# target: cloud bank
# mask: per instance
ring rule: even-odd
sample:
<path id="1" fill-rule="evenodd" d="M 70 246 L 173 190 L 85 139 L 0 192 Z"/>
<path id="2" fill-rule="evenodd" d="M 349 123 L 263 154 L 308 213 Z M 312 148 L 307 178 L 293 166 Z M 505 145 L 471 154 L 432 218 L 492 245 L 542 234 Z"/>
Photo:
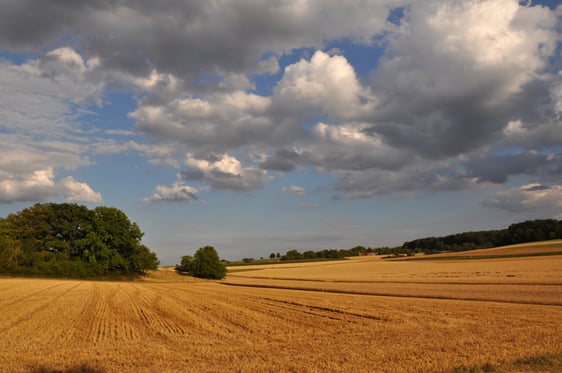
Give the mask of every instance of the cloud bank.
<path id="1" fill-rule="evenodd" d="M 337 1 L 227 1 L 218 6 L 205 2 L 168 1 L 165 5 L 142 1 L 93 1 L 67 4 L 28 0 L 9 0 L 0 4 L 0 43 L 3 52 L 32 56 L 23 60 L 0 59 L 0 168 L 0 202 L 56 199 L 98 201 L 102 198 L 85 183 L 65 174 L 93 164 L 99 155 L 135 152 L 154 165 L 178 170 L 178 179 L 156 181 L 153 194 L 146 202 L 192 201 L 205 191 L 228 190 L 242 193 L 267 188 L 271 182 L 301 169 L 334 176 L 333 195 L 338 198 L 370 198 L 378 195 L 468 189 L 487 191 L 489 184 L 503 189 L 496 196 L 481 197 L 484 204 L 511 211 L 547 209 L 562 184 L 562 98 L 561 31 L 562 8 L 522 4 L 516 0 L 474 1 L 360 1 L 350 5 Z M 136 101 L 128 116 L 135 128 L 94 128 L 84 119 L 89 110 L 102 110 L 110 92 L 129 91 Z M 362 46 L 379 52 L 359 70 L 345 48 L 333 48 L 334 43 L 344 41 L 349 48 Z M 293 185 L 285 190 L 297 195 L 312 194 Z M 520 186 L 506 186 L 515 180 L 524 180 Z M 140 136 L 130 141 L 129 134 Z"/>

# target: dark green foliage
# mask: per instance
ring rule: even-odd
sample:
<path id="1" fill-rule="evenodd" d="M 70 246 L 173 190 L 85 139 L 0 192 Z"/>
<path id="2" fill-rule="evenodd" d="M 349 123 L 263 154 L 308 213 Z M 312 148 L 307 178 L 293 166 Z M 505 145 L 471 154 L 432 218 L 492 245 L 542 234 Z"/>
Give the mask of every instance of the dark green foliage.
<path id="1" fill-rule="evenodd" d="M 282 256 L 281 260 L 297 260 L 302 259 L 305 257 L 299 251 L 292 249 L 294 250 L 290 250 L 283 256 Z"/>
<path id="2" fill-rule="evenodd" d="M 562 371 L 562 353 L 554 353 L 552 354 L 540 355 L 516 360 L 515 365 L 523 371 Z"/>
<path id="3" fill-rule="evenodd" d="M 197 250 L 193 258 L 189 264 L 189 272 L 192 276 L 209 279 L 221 279 L 225 277 L 227 271 L 224 263 L 220 259 L 214 247 L 210 246 L 206 246 Z"/>
<path id="4" fill-rule="evenodd" d="M 286 252 L 286 254 L 281 256 L 280 261 L 290 261 L 306 259 L 306 260 L 321 259 L 339 259 L 352 256 L 357 256 L 361 254 L 370 251 L 362 246 L 357 246 L 350 249 L 326 249 L 318 251 L 308 250 L 301 253 L 297 250 L 293 249 Z"/>
<path id="5" fill-rule="evenodd" d="M 120 275 L 126 276 L 144 274 L 146 270 L 158 268 L 157 256 L 141 243 L 142 233 L 136 223 L 131 223 L 125 214 L 116 208 L 101 207 L 91 210 L 81 205 L 64 203 L 60 204 L 49 203 L 36 205 L 10 215 L 5 219 L 0 219 L 0 273 L 21 275 L 87 278 Z"/>
<path id="6" fill-rule="evenodd" d="M 302 253 L 297 250 L 292 249 L 280 257 L 280 261 L 338 259 L 370 253 L 381 255 L 403 255 L 412 256 L 419 252 L 423 252 L 427 254 L 455 251 L 463 251 L 545 240 L 562 239 L 562 221 L 551 219 L 527 221 L 510 225 L 507 229 L 458 233 L 442 237 L 428 237 L 406 242 L 401 246 L 390 248 L 391 247 L 366 248 L 362 246 L 357 246 L 350 249 L 326 249 L 318 251 L 307 250 Z"/>
<path id="7" fill-rule="evenodd" d="M 551 219 L 539 220 L 527 221 L 510 225 L 507 229 L 501 230 L 480 231 L 460 233 L 442 237 L 431 237 L 414 240 L 403 244 L 401 252 L 405 253 L 408 251 L 432 253 L 446 251 L 461 251 L 530 242 L 555 239 L 562 239 L 562 221 Z"/>
<path id="8" fill-rule="evenodd" d="M 193 257 L 188 255 L 186 256 L 182 256 L 180 265 L 176 266 L 176 271 L 183 272 L 189 272 L 190 268 L 190 264 L 193 259 Z"/>

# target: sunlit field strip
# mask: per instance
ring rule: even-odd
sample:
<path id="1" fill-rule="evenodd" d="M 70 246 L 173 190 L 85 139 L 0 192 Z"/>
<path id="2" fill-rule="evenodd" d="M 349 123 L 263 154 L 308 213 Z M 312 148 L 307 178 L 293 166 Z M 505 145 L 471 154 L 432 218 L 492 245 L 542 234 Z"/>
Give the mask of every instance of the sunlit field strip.
<path id="1" fill-rule="evenodd" d="M 283 290 L 229 287 L 211 282 L 189 283 L 120 283 L 17 279 L 0 281 L 0 288 L 8 281 L 15 287 L 28 286 L 34 289 L 23 305 L 13 301 L 3 309 L 3 336 L 0 340 L 0 367 L 2 371 L 27 372 L 40 368 L 55 370 L 89 368 L 104 372 L 199 371 L 239 371 L 250 372 L 291 371 L 316 372 L 335 371 L 428 372 L 451 371 L 455 366 L 506 361 L 555 352 L 562 344 L 562 307 L 441 300 L 379 297 Z M 10 301 L 3 293 L 2 301 Z"/>
<path id="2" fill-rule="evenodd" d="M 324 264 L 311 263 L 297 267 L 290 265 L 245 272 L 237 272 L 228 276 L 228 278 L 252 277 L 259 278 L 303 280 L 357 282 L 406 282 L 449 283 L 530 284 L 543 284 L 562 285 L 562 256 L 488 259 L 470 261 L 458 260 L 412 261 L 385 261 L 369 257 L 353 260 L 334 262 L 328 265 Z"/>

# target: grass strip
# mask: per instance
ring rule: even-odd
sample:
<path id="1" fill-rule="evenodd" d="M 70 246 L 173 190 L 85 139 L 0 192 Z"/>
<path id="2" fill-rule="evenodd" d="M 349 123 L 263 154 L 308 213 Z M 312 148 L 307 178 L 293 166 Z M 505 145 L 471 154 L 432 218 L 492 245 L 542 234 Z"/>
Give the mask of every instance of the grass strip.
<path id="1" fill-rule="evenodd" d="M 555 252 L 527 253 L 525 254 L 503 254 L 493 255 L 455 256 L 452 255 L 450 256 L 432 257 L 431 255 L 427 255 L 422 257 L 408 258 L 393 258 L 395 257 L 381 258 L 389 261 L 416 261 L 431 260 L 435 261 L 440 260 L 471 260 L 494 259 L 521 258 L 526 257 L 554 256 L 562 255 L 562 251 L 557 251 Z"/>
<path id="2" fill-rule="evenodd" d="M 483 373 L 494 372 L 498 373 L 517 372 L 551 373 L 558 372 L 562 372 L 562 353 L 554 353 L 550 354 L 547 354 L 518 359 L 510 363 L 504 364 L 498 364 L 486 363 L 482 365 L 472 365 L 468 366 L 462 365 L 454 368 L 451 372 L 458 373 Z"/>

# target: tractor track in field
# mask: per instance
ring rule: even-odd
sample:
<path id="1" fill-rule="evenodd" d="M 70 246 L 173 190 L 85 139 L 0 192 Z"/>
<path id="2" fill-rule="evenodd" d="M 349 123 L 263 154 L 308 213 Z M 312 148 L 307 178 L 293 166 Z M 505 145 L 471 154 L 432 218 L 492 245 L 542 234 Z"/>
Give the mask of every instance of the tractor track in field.
<path id="1" fill-rule="evenodd" d="M 185 328 L 176 320 L 176 316 L 160 305 L 163 296 L 157 292 L 142 292 L 137 286 L 134 289 L 128 288 L 126 292 L 127 297 L 130 301 L 130 307 L 127 314 L 134 316 L 131 318 L 135 320 L 145 329 L 148 328 L 153 333 L 157 333 L 161 335 L 182 335 L 186 334 Z"/>
<path id="2" fill-rule="evenodd" d="M 301 286 L 291 286 L 267 284 L 260 284 L 236 283 L 225 281 L 221 281 L 221 285 L 240 287 L 275 289 L 301 291 L 354 295 L 384 297 L 420 299 L 445 300 L 463 301 L 480 302 L 488 302 L 528 305 L 549 306 L 562 307 L 560 300 L 556 302 L 523 300 L 495 299 L 468 297 L 463 297 L 443 295 L 431 295 L 401 294 L 385 292 L 348 290 Z M 471 284 L 463 283 L 463 285 L 473 285 Z M 473 284 L 476 285 L 483 285 L 481 284 Z"/>
<path id="3" fill-rule="evenodd" d="M 295 307 L 302 312 L 317 317 L 321 317 L 339 321 L 349 321 L 348 317 L 380 321 L 389 321 L 388 319 L 364 313 L 355 313 L 333 307 L 318 306 L 299 302 L 278 299 L 266 297 L 262 297 L 263 302 L 262 303 L 270 307 L 275 306 L 280 307 L 286 310 L 294 310 Z"/>
<path id="4" fill-rule="evenodd" d="M 562 283 L 544 282 L 515 281 L 511 282 L 491 281 L 470 282 L 464 281 L 426 281 L 420 280 L 416 281 L 408 280 L 401 281 L 391 280 L 349 280 L 327 279 L 313 279 L 290 277 L 255 276 L 248 276 L 232 274 L 228 274 L 229 277 L 248 279 L 259 279 L 264 280 L 287 281 L 311 282 L 324 283 L 349 284 L 397 284 L 434 285 L 517 285 L 549 287 L 552 286 L 562 286 Z"/>
<path id="5" fill-rule="evenodd" d="M 43 292 L 54 289 L 63 285 L 64 285 L 64 282 L 60 282 L 51 286 L 45 287 L 33 292 L 24 295 L 16 298 L 4 304 L 0 303 L 0 307 L 4 309 L 13 305 L 20 303 L 37 295 Z"/>
<path id="6" fill-rule="evenodd" d="M 4 335 L 9 331 L 15 327 L 32 320 L 36 314 L 42 313 L 51 307 L 54 307 L 58 301 L 78 287 L 83 283 L 78 282 L 74 284 L 60 293 L 58 294 L 52 295 L 40 302 L 34 302 L 34 306 L 26 309 L 21 314 L 6 325 L 0 328 L 0 335 Z M 22 301 L 27 300 L 32 300 L 34 296 L 36 297 L 46 291 L 54 289 L 64 284 L 65 283 L 60 283 L 29 294 L 25 297 L 21 297 L 18 301 L 10 302 L 9 305 L 21 304 Z M 5 312 L 7 305 L 2 307 Z"/>

